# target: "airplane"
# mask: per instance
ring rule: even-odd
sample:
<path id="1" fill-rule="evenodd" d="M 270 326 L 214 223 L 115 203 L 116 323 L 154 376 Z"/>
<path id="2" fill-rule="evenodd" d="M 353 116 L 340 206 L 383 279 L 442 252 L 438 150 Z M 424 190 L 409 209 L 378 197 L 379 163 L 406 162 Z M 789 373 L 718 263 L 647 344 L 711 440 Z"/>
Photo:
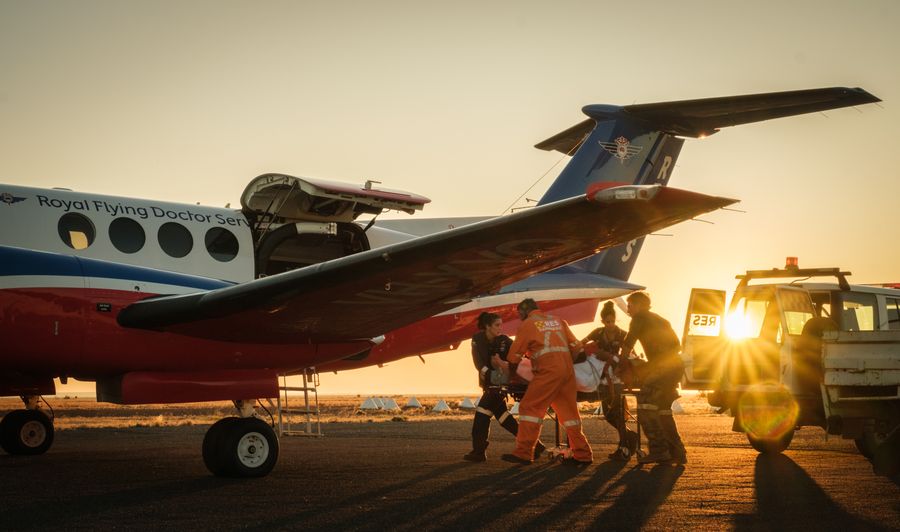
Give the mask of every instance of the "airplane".
<path id="1" fill-rule="evenodd" d="M 591 183 L 668 184 L 686 137 L 705 138 L 725 127 L 876 102 L 881 100 L 860 88 L 831 87 L 825 88 L 620 106 L 591 104 L 582 109 L 587 119 L 535 145 L 539 149 L 570 155 L 571 159 L 536 205 L 541 205 L 578 195 Z M 495 293 L 483 295 L 460 307 L 389 333 L 383 342 L 364 353 L 318 366 L 320 372 L 348 370 L 373 365 L 381 365 L 414 354 L 424 354 L 454 350 L 476 330 L 475 321 L 482 310 L 498 313 L 503 320 L 505 334 L 514 335 L 520 323 L 513 306 L 524 297 L 532 297 L 545 309 L 559 315 L 572 325 L 593 322 L 599 301 L 620 297 L 644 287 L 628 282 L 645 238 L 641 237 L 603 251 L 589 258 L 503 287 Z M 435 219 L 423 218 L 375 221 L 373 227 L 411 235 L 426 235 L 438 230 L 465 225 L 488 217 Z"/>
<path id="2" fill-rule="evenodd" d="M 239 415 L 218 420 L 205 434 L 202 450 L 205 465 L 216 476 L 259 477 L 269 473 L 277 460 L 278 440 L 270 426 L 255 416 L 255 399 L 277 396 L 277 375 L 369 350 L 386 333 L 456 307 L 511 282 L 591 256 L 601 250 L 728 205 L 736 201 L 656 185 L 622 186 L 599 184 L 588 187 L 582 195 L 513 214 L 337 258 L 241 283 L 160 269 L 159 264 L 141 266 L 13 245 L 28 237 L 49 247 L 87 250 L 105 246 L 137 255 L 146 250 L 161 263 L 191 255 L 192 267 L 226 273 L 214 263 L 239 260 L 241 240 L 226 227 L 241 227 L 240 220 L 229 218 L 224 209 L 120 199 L 63 191 L 4 186 L 1 222 L 4 244 L 0 246 L 0 396 L 22 396 L 26 409 L 11 411 L 0 422 L 0 444 L 9 454 L 41 454 L 53 443 L 53 421 L 38 408 L 41 395 L 54 394 L 54 377 L 97 381 L 97 400 L 122 404 L 233 400 Z M 181 222 L 209 224 L 199 246 Z M 114 213 L 138 217 L 155 229 L 149 236 L 134 219 Z"/>
<path id="3" fill-rule="evenodd" d="M 98 400 L 124 404 L 234 399 L 241 416 L 211 427 L 204 442 L 204 462 L 217 474 L 256 476 L 268 473 L 277 457 L 277 441 L 257 423 L 228 421 L 251 418 L 253 402 L 238 398 L 273 397 L 274 375 L 334 361 L 367 360 L 366 353 L 418 329 L 430 334 L 421 324 L 450 315 L 455 322 L 480 294 L 517 301 L 523 297 L 510 283 L 553 266 L 570 265 L 556 272 L 556 279 L 593 272 L 571 260 L 548 264 L 549 255 L 532 250 L 540 259 L 520 257 L 530 268 L 497 271 L 491 284 L 471 285 L 458 299 L 445 299 L 440 309 L 415 302 L 418 295 L 451 286 L 437 273 L 450 267 L 454 275 L 465 276 L 490 263 L 509 259 L 521 251 L 509 244 L 483 248 L 480 235 L 470 243 L 472 256 L 458 264 L 437 261 L 436 277 L 409 283 L 387 273 L 380 289 L 367 288 L 355 304 L 367 307 L 369 329 L 353 313 L 319 314 L 321 305 L 296 321 L 272 302 L 281 300 L 281 285 L 272 280 L 304 273 L 303 283 L 318 284 L 333 265 L 353 264 L 353 276 L 337 278 L 341 287 L 354 286 L 355 275 L 371 283 L 370 270 L 378 261 L 357 265 L 362 260 L 409 245 L 426 245 L 446 233 L 416 238 L 387 229 L 350 223 L 361 213 L 376 214 L 387 208 L 410 212 L 420 209 L 429 200 L 413 194 L 340 184 L 270 173 L 253 180 L 242 197 L 242 211 L 0 185 L 0 244 L 3 248 L 0 288 L 0 332 L 6 344 L 0 363 L 0 395 L 22 395 L 27 409 L 9 413 L 0 424 L 0 444 L 13 455 L 45 452 L 52 442 L 52 423 L 37 408 L 39 395 L 55 393 L 52 377 L 96 380 Z M 585 199 L 584 192 L 573 197 L 572 188 L 580 186 L 596 195 L 614 184 L 608 176 L 636 175 L 638 179 L 665 184 L 682 140 L 671 136 L 720 124 L 865 103 L 875 98 L 860 89 L 819 89 L 811 91 L 669 103 L 666 129 L 673 134 L 655 132 L 654 146 L 637 169 L 626 170 L 639 147 L 612 148 L 596 141 L 609 156 L 584 148 L 594 142 L 573 141 L 585 122 L 544 142 L 549 150 L 574 142 L 569 152 L 582 145 L 563 174 L 570 177 L 566 201 Z M 590 106 L 593 135 L 623 134 L 621 122 L 649 127 L 640 107 L 613 108 Z M 538 286 L 565 307 L 596 307 L 596 292 L 580 301 L 566 299 L 566 290 L 579 286 L 552 281 Z M 648 225 L 627 241 L 606 231 L 594 251 L 618 245 L 633 259 L 641 235 L 657 229 Z M 196 331 L 197 309 L 184 302 L 199 298 L 205 308 L 215 300 L 216 311 L 202 320 L 217 323 L 202 334 Z M 428 311 L 422 315 L 406 310 L 392 322 L 380 308 L 396 306 L 396 296 Z M 269 309 L 238 323 L 219 324 L 222 316 L 244 312 L 249 302 Z M 324 323 L 335 317 L 355 317 L 351 327 L 339 334 L 323 334 Z M 656 198 L 658 184 L 614 189 L 625 200 L 642 193 Z M 452 229 L 448 236 L 471 230 L 493 230 L 494 219 Z M 238 445 L 268 448 L 235 459 L 235 453 L 221 451 Z M 450 327 L 449 337 L 468 338 L 471 328 Z M 149 307 L 157 309 L 152 320 L 133 320 Z M 636 287 L 620 281 L 615 289 L 629 291 Z M 394 346 L 409 355 L 419 346 Z M 747 114 L 747 108 L 763 105 L 763 113 Z M 603 284 L 581 283 L 592 290 L 603 290 Z M 141 335 L 137 329 L 150 327 L 157 334 Z M 121 361 L 123 344 L 133 361 Z M 540 213 L 560 201 L 531 209 Z"/>

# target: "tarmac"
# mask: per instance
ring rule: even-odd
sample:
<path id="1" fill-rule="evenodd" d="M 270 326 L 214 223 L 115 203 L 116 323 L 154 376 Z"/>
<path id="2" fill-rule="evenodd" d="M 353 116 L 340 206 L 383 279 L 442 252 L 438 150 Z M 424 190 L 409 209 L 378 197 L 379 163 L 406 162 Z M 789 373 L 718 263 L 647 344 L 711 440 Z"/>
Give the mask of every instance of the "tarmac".
<path id="1" fill-rule="evenodd" d="M 607 461 L 606 455 L 613 450 L 614 433 L 600 418 L 586 418 L 585 430 L 596 454 L 593 466 L 573 468 L 542 460 L 526 467 L 499 461 L 499 455 L 512 449 L 513 439 L 494 422 L 487 463 L 473 464 L 460 459 L 470 449 L 470 421 L 455 419 L 367 423 L 330 423 L 323 425 L 324 437 L 283 437 L 279 462 L 272 474 L 262 479 L 221 479 L 208 474 L 199 452 L 206 426 L 58 430 L 53 448 L 44 456 L 22 457 L 0 454 L 0 530 L 93 529 L 414 530 L 900 530 L 900 479 L 878 477 L 850 441 L 825 437 L 823 430 L 806 428 L 797 433 L 790 448 L 784 454 L 760 455 L 747 444 L 744 435 L 730 432 L 731 419 L 722 415 L 676 416 L 689 455 L 687 466 L 648 466 Z M 544 441 L 554 440 L 550 422 L 545 423 Z"/>

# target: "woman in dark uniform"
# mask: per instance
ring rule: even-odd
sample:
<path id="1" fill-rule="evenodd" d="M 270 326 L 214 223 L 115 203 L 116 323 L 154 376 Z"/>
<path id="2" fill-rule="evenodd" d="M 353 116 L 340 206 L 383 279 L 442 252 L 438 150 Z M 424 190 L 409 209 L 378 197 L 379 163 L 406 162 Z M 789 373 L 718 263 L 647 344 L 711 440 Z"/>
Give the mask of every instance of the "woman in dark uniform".
<path id="1" fill-rule="evenodd" d="M 488 445 L 491 417 L 496 417 L 502 427 L 515 436 L 518 430 L 518 422 L 507 410 L 506 395 L 499 385 L 491 383 L 491 370 L 502 370 L 509 374 L 509 367 L 505 367 L 507 355 L 512 342 L 508 336 L 501 334 L 502 319 L 495 313 L 482 312 L 477 321 L 479 331 L 471 339 L 473 361 L 479 376 L 479 384 L 483 390 L 483 394 L 477 405 L 472 428 L 472 451 L 465 455 L 463 459 L 474 462 L 482 462 L 486 460 L 485 452 Z M 535 451 L 535 458 L 545 449 L 539 441 Z"/>
<path id="2" fill-rule="evenodd" d="M 612 358 L 617 356 L 627 333 L 616 325 L 616 314 L 613 301 L 606 301 L 601 312 L 601 320 L 604 326 L 594 330 L 586 337 L 581 342 L 586 345 L 592 341 L 597 347 L 597 358 L 608 363 L 606 371 L 598 389 L 601 400 L 602 409 L 606 421 L 616 429 L 619 435 L 618 449 L 607 456 L 613 460 L 628 461 L 637 449 L 638 439 L 637 433 L 627 429 L 621 405 L 621 399 L 623 388 L 623 382 L 615 376 L 612 370 L 617 361 Z M 611 384 L 608 379 L 613 379 Z"/>

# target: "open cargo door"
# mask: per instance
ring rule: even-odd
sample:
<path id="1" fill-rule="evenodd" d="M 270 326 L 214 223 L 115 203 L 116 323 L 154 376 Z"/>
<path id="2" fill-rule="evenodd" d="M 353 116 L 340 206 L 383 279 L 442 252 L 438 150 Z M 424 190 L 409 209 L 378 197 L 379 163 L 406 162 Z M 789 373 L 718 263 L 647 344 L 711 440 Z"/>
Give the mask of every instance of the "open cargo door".
<path id="1" fill-rule="evenodd" d="M 725 291 L 695 288 L 691 292 L 684 329 L 682 355 L 685 366 L 685 379 L 681 386 L 686 389 L 714 389 L 721 374 L 721 368 L 724 352 L 724 339 Z"/>
<path id="2" fill-rule="evenodd" d="M 363 214 L 375 216 L 385 211 L 396 210 L 411 214 L 422 209 L 430 199 L 411 193 L 374 187 L 372 181 L 359 185 L 277 174 L 264 174 L 250 181 L 241 198 L 242 211 L 250 223 L 255 243 L 257 276 L 272 275 L 368 250 L 371 247 L 364 229 L 354 221 Z"/>

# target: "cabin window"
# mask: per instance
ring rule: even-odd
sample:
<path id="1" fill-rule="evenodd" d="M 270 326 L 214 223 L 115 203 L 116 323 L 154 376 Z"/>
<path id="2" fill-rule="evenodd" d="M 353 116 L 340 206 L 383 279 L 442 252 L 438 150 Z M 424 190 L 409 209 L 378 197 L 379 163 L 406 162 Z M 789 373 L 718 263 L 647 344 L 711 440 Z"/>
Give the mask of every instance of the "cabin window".
<path id="1" fill-rule="evenodd" d="M 239 248 L 239 244 L 237 239 L 233 233 L 224 228 L 214 227 L 207 231 L 205 238 L 206 249 L 215 260 L 222 262 L 227 262 L 233 260 L 237 255 Z"/>
<path id="2" fill-rule="evenodd" d="M 876 312 L 876 299 L 874 294 L 864 293 L 843 293 L 842 304 L 841 329 L 847 331 L 871 331 L 875 330 L 875 326 L 878 322 Z"/>
<path id="3" fill-rule="evenodd" d="M 189 230 L 182 225 L 174 222 L 168 222 L 159 227 L 158 233 L 158 238 L 160 246 L 165 253 L 174 258 L 181 258 L 189 254 L 193 247 L 193 238 Z"/>
<path id="4" fill-rule="evenodd" d="M 134 253 L 143 248 L 146 238 L 144 230 L 138 222 L 132 219 L 124 217 L 113 219 L 109 227 L 109 236 L 112 243 L 116 249 L 123 253 L 129 254 Z"/>
<path id="5" fill-rule="evenodd" d="M 892 298 L 886 298 L 886 308 L 888 320 L 888 329 L 893 330 L 900 330 L 900 299 Z"/>
<path id="6" fill-rule="evenodd" d="M 65 244 L 71 248 L 78 250 L 85 249 L 93 243 L 96 233 L 93 223 L 85 216 L 79 213 L 70 212 L 65 214 L 59 219 L 58 226 L 58 232 L 60 237 Z"/>

